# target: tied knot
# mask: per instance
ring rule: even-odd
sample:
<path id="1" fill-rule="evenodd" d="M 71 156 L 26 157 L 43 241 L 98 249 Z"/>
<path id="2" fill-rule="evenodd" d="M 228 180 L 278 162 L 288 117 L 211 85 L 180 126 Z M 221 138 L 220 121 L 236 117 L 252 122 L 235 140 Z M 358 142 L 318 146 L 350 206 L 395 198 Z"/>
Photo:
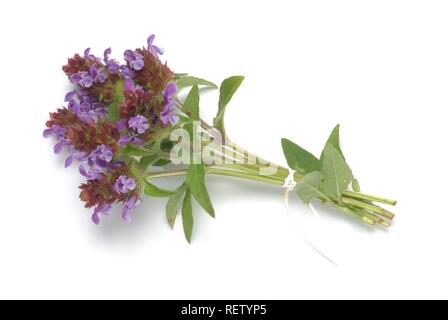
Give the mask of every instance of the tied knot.
<path id="1" fill-rule="evenodd" d="M 284 181 L 283 188 L 285 188 L 287 192 L 294 190 L 296 188 L 297 184 L 295 180 L 295 176 L 296 170 L 290 169 L 289 167 L 289 174 L 285 179 Z"/>

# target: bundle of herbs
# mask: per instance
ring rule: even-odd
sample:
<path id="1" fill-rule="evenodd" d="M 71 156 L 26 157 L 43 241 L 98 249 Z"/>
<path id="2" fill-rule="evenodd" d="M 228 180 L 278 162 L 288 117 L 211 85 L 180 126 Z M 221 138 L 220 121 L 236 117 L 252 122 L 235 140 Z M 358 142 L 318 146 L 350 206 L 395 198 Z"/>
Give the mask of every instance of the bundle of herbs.
<path id="1" fill-rule="evenodd" d="M 143 195 L 159 198 L 167 198 L 166 217 L 172 227 L 180 211 L 186 238 L 190 243 L 193 229 L 192 200 L 196 201 L 210 216 L 215 217 L 215 211 L 205 183 L 206 175 L 228 176 L 273 184 L 285 189 L 286 195 L 293 189 L 306 205 L 314 199 L 372 225 L 378 224 L 389 227 L 394 215 L 378 204 L 395 205 L 396 201 L 362 193 L 358 182 L 347 163 L 340 147 L 338 125 L 331 133 L 319 158 L 287 139 L 282 139 L 282 146 L 288 167 L 278 165 L 254 155 L 228 138 L 224 124 L 226 107 L 244 80 L 243 76 L 234 76 L 224 80 L 219 88 L 220 92 L 217 113 L 211 125 L 203 121 L 199 115 L 200 88 L 218 88 L 214 83 L 203 79 L 173 72 L 160 60 L 163 50 L 155 45 L 152 34 L 146 47 L 124 51 L 124 64 L 110 58 L 111 49 L 106 49 L 102 58 L 91 54 L 90 49 L 86 49 L 83 55 L 75 54 L 63 68 L 74 88 L 64 97 L 68 105 L 51 114 L 43 137 L 55 137 L 54 152 L 67 152 L 66 167 L 78 162 L 80 174 L 87 180 L 80 187 L 81 191 L 80 198 L 87 208 L 93 208 L 92 220 L 97 225 L 100 221 L 100 215 L 108 215 L 113 205 L 121 204 L 123 220 L 132 221 L 131 212 L 140 204 Z M 154 180 L 174 176 L 184 176 L 185 180 L 174 190 L 163 189 L 154 184 Z M 185 99 L 180 99 L 180 91 L 189 89 Z"/>

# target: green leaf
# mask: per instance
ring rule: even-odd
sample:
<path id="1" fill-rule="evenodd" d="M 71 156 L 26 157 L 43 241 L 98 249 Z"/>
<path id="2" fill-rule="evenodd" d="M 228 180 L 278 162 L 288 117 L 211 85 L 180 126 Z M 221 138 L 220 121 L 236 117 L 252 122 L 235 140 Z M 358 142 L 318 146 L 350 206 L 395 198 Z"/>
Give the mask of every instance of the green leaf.
<path id="1" fill-rule="evenodd" d="M 119 104 L 124 101 L 125 101 L 124 92 L 124 81 L 120 81 L 116 83 L 115 91 L 115 95 L 113 101 L 108 107 L 108 115 L 111 120 L 115 122 L 119 120 L 120 119 L 119 110 Z"/>
<path id="2" fill-rule="evenodd" d="M 176 80 L 180 79 L 184 77 L 186 77 L 190 74 L 186 73 L 174 73 L 174 76 Z"/>
<path id="3" fill-rule="evenodd" d="M 192 119 L 189 117 L 182 115 L 178 115 L 179 120 L 177 124 L 176 125 L 176 126 L 181 127 L 184 125 L 192 122 Z"/>
<path id="4" fill-rule="evenodd" d="M 152 156 L 156 153 L 154 151 L 142 148 L 138 148 L 133 145 L 129 143 L 122 148 L 121 152 L 124 154 L 131 156 L 142 157 L 148 156 Z"/>
<path id="5" fill-rule="evenodd" d="M 173 229 L 175 222 L 179 209 L 182 198 L 183 197 L 187 187 L 185 183 L 180 186 L 180 187 L 176 189 L 174 194 L 168 199 L 166 206 L 166 216 L 169 224 Z"/>
<path id="6" fill-rule="evenodd" d="M 145 171 L 147 170 L 149 166 L 153 166 L 157 167 L 164 166 L 170 163 L 170 161 L 165 159 L 159 158 L 159 156 L 157 155 L 154 155 L 150 156 L 145 156 L 140 158 L 139 164 L 140 170 L 144 172 Z"/>
<path id="7" fill-rule="evenodd" d="M 152 166 L 159 167 L 161 167 L 171 163 L 171 161 L 166 159 L 159 159 L 153 163 L 152 162 Z"/>
<path id="8" fill-rule="evenodd" d="M 144 193 L 149 196 L 156 197 L 161 197 L 161 198 L 165 197 L 169 197 L 174 195 L 175 193 L 174 191 L 163 189 L 158 187 L 153 184 L 149 183 L 150 182 L 145 181 L 145 184 Z"/>
<path id="9" fill-rule="evenodd" d="M 185 195 L 183 203 L 182 212 L 182 218 L 183 226 L 185 237 L 189 244 L 190 242 L 191 244 L 191 239 L 193 228 L 193 217 L 192 208 L 191 195 L 189 189 L 187 189 Z"/>
<path id="10" fill-rule="evenodd" d="M 309 204 L 312 199 L 318 196 L 325 198 L 328 197 L 320 190 L 320 186 L 323 179 L 323 175 L 320 171 L 315 171 L 305 175 L 300 181 L 297 185 L 296 191 L 305 204 Z"/>
<path id="11" fill-rule="evenodd" d="M 191 193 L 200 205 L 211 217 L 215 217 L 214 209 L 209 196 L 205 183 L 205 168 L 203 164 L 191 164 L 188 169 L 187 176 L 187 182 Z"/>
<path id="12" fill-rule="evenodd" d="M 344 158 L 343 153 L 340 146 L 340 138 L 339 133 L 340 129 L 340 125 L 338 124 L 333 130 L 330 135 L 325 145 L 330 144 L 340 152 Z M 322 153 L 321 156 L 321 162 L 325 156 L 323 151 Z"/>
<path id="13" fill-rule="evenodd" d="M 197 86 L 203 86 L 213 88 L 215 89 L 218 88 L 217 85 L 210 81 L 203 79 L 191 76 L 185 76 L 180 78 L 177 80 L 176 85 L 179 91 L 183 89 L 184 88 L 196 85 Z"/>
<path id="14" fill-rule="evenodd" d="M 225 136 L 224 120 L 224 116 L 226 108 L 233 96 L 240 86 L 244 79 L 244 76 L 233 76 L 223 81 L 220 87 L 220 94 L 218 106 L 218 111 L 216 116 L 213 121 L 214 127 L 221 131 L 222 135 Z"/>
<path id="15" fill-rule="evenodd" d="M 200 98 L 199 93 L 199 89 L 197 85 L 194 85 L 190 91 L 184 103 L 184 111 L 188 114 L 190 114 L 192 119 L 198 121 L 199 119 L 199 102 Z"/>
<path id="16" fill-rule="evenodd" d="M 361 192 L 361 190 L 359 182 L 356 178 L 354 178 L 351 185 L 352 186 L 352 190 L 356 192 Z"/>
<path id="17" fill-rule="evenodd" d="M 152 155 L 150 156 L 144 156 L 140 158 L 139 163 L 140 169 L 141 171 L 145 171 L 147 170 L 149 166 L 154 165 L 152 164 L 158 160 L 158 156 L 156 155 Z"/>
<path id="18" fill-rule="evenodd" d="M 341 153 L 332 143 L 328 143 L 325 147 L 323 152 L 322 169 L 322 173 L 324 174 L 325 178 L 322 184 L 322 189 L 325 194 L 329 197 L 335 200 L 340 201 L 343 191 L 345 191 L 351 182 L 353 178 L 352 172 Z"/>
<path id="19" fill-rule="evenodd" d="M 321 165 L 319 161 L 315 156 L 291 141 L 284 138 L 282 141 L 282 146 L 284 155 L 290 168 L 293 169 L 302 174 L 305 174 L 320 170 Z"/>
<path id="20" fill-rule="evenodd" d="M 176 144 L 168 138 L 169 139 L 165 139 L 160 142 L 160 150 L 164 152 L 170 152 L 173 147 Z"/>

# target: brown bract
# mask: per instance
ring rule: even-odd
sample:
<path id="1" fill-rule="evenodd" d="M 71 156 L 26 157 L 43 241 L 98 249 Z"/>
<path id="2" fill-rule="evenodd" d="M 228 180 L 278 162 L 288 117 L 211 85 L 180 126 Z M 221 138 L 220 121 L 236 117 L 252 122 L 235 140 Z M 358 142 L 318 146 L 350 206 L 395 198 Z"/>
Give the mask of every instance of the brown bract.
<path id="1" fill-rule="evenodd" d="M 168 83 L 174 79 L 174 74 L 168 67 L 166 63 L 162 63 L 159 58 L 155 56 L 149 52 L 145 49 L 136 49 L 136 52 L 140 54 L 144 57 L 144 67 L 140 70 L 135 72 L 135 76 L 134 78 L 139 85 L 154 92 L 156 96 L 157 95 L 161 94 L 165 88 Z"/>
<path id="2" fill-rule="evenodd" d="M 106 204 L 110 204 L 127 201 L 130 197 L 134 196 L 138 197 L 138 193 L 136 190 L 130 194 L 120 194 L 114 191 L 114 185 L 116 181 L 121 175 L 125 175 L 128 177 L 132 176 L 127 165 L 123 164 L 118 166 L 112 170 L 104 173 L 101 179 L 88 181 L 79 187 L 81 190 L 80 199 L 86 203 L 84 207 L 89 208 Z"/>
<path id="3" fill-rule="evenodd" d="M 67 129 L 65 137 L 77 150 L 89 153 L 94 150 L 100 145 L 104 144 L 113 150 L 114 154 L 118 149 L 119 132 L 114 125 L 103 120 L 99 120 L 99 123 L 90 124 L 83 121 L 73 112 L 66 108 L 60 108 L 55 112 L 50 114 L 50 119 L 46 124 L 47 128 L 54 125 L 58 125 Z"/>
<path id="4" fill-rule="evenodd" d="M 89 70 L 89 66 L 87 61 L 88 60 L 83 57 L 82 58 L 79 54 L 75 54 L 73 58 L 69 58 L 66 66 L 65 64 L 62 68 L 66 75 L 70 77 L 72 75 L 80 71 L 87 71 Z"/>

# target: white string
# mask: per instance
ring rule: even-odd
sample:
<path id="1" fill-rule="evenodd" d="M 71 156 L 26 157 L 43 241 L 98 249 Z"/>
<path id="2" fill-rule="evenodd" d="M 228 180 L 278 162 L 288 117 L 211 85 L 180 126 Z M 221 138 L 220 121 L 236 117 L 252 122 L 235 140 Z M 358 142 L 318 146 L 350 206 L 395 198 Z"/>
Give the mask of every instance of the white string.
<path id="1" fill-rule="evenodd" d="M 287 210 L 288 216 L 294 226 L 295 226 L 297 233 L 303 241 L 307 244 L 317 253 L 325 259 L 334 265 L 338 266 L 334 261 L 327 256 L 314 245 L 308 238 L 306 234 L 299 224 L 293 219 L 289 205 L 289 192 L 293 191 L 296 187 L 297 183 L 295 180 L 295 175 L 296 171 L 289 168 L 289 175 L 285 179 L 283 186 L 284 190 L 285 188 L 284 197 L 285 205 Z M 318 220 L 322 222 L 322 218 L 312 204 L 310 202 L 309 207 Z"/>
<path id="2" fill-rule="evenodd" d="M 295 180 L 295 176 L 296 170 L 290 169 L 289 167 L 289 175 L 285 178 L 283 186 L 288 192 L 293 190 L 296 188 L 297 184 Z"/>

